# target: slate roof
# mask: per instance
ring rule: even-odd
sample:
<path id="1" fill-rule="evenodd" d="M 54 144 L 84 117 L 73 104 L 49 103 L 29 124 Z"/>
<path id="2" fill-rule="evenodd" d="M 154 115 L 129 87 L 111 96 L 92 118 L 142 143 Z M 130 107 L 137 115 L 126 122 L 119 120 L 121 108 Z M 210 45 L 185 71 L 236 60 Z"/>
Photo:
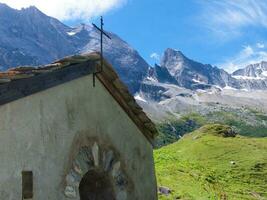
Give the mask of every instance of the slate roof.
<path id="1" fill-rule="evenodd" d="M 100 57 L 98 53 L 92 53 L 85 55 L 77 55 L 65 58 L 48 65 L 37 67 L 19 67 L 11 69 L 5 72 L 0 72 L 0 106 L 7 103 L 18 99 L 55 86 L 92 73 L 100 70 Z M 103 71 L 97 74 L 97 77 L 100 81 L 119 104 L 138 127 L 148 140 L 153 144 L 153 142 L 158 133 L 153 122 L 149 119 L 140 106 L 136 102 L 134 98 L 130 93 L 126 86 L 122 82 L 113 68 L 108 62 L 104 61 Z"/>

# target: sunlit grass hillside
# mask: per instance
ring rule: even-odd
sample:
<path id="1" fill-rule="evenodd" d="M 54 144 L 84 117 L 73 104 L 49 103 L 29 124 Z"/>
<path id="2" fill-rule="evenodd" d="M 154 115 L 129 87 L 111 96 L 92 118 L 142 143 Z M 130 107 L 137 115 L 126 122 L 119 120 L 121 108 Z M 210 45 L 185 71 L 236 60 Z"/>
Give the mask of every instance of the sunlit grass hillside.
<path id="1" fill-rule="evenodd" d="M 168 196 L 160 195 L 158 199 L 194 199 L 198 200 L 217 199 L 242 200 L 267 199 L 267 138 L 249 138 L 237 135 L 236 137 L 226 137 L 225 133 L 231 132 L 230 127 L 217 124 L 212 125 L 207 125 L 189 134 L 185 135 L 182 139 L 177 142 L 154 151 L 155 161 L 158 181 L 158 185 L 170 188 L 173 192 Z"/>

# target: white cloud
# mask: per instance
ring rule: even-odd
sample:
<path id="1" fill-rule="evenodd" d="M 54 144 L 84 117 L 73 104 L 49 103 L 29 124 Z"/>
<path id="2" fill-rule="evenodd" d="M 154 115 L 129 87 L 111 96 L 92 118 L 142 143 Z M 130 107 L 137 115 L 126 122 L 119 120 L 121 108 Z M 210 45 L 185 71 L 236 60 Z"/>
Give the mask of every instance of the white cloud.
<path id="1" fill-rule="evenodd" d="M 159 54 L 154 52 L 154 54 L 153 52 L 150 56 L 150 58 L 154 59 L 158 61 L 160 60 L 160 55 Z"/>
<path id="2" fill-rule="evenodd" d="M 265 45 L 262 43 L 257 43 L 256 46 L 261 49 L 265 48 Z"/>
<path id="3" fill-rule="evenodd" d="M 250 26 L 256 26 L 267 27 L 267 1 L 263 0 L 215 0 L 213 1 L 202 1 L 201 5 L 203 6 L 201 21 L 209 29 L 213 32 L 219 35 L 226 37 L 232 37 L 240 35 L 242 28 Z"/>
<path id="4" fill-rule="evenodd" d="M 1 3 L 5 3 L 10 6 L 17 9 L 25 8 L 31 6 L 35 6 L 43 12 L 48 15 L 57 18 L 61 20 L 77 20 L 75 19 L 84 20 L 89 20 L 93 17 L 99 16 L 115 8 L 122 6 L 128 0 L 1 0 Z"/>
<path id="5" fill-rule="evenodd" d="M 231 73 L 238 69 L 243 68 L 250 64 L 253 64 L 258 63 L 262 61 L 267 61 L 267 51 L 265 51 L 261 48 L 258 48 L 257 45 L 259 44 L 257 44 L 253 46 L 244 46 L 240 52 L 235 56 L 225 61 L 224 63 L 218 64 L 218 66 L 223 68 L 227 71 Z"/>

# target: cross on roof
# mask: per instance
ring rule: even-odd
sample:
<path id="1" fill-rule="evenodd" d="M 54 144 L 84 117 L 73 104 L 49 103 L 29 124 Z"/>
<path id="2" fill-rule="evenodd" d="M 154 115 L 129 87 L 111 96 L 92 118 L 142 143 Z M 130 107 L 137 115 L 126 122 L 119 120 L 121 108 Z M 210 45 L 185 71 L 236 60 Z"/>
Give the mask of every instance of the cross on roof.
<path id="1" fill-rule="evenodd" d="M 100 30 L 100 53 L 101 59 L 100 57 L 101 61 L 101 70 L 97 72 L 94 73 L 93 78 L 93 86 L 95 86 L 95 76 L 97 73 L 101 73 L 103 69 L 103 35 L 110 39 L 112 38 L 106 33 L 105 32 L 103 29 L 104 24 L 102 15 L 101 17 L 101 24 L 100 28 L 96 25 L 93 23 L 92 24 L 99 32 Z"/>

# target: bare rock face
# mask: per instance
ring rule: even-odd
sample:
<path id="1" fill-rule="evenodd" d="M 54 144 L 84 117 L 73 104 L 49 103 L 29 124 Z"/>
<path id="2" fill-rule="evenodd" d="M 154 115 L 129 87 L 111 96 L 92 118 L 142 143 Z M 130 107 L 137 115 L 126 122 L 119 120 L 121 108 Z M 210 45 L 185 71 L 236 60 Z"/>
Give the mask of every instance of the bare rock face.
<path id="1" fill-rule="evenodd" d="M 260 63 L 252 64 L 242 69 L 240 69 L 230 74 L 222 69 L 212 66 L 208 64 L 203 64 L 190 59 L 185 56 L 182 52 L 175 50 L 171 49 L 167 49 L 164 54 L 163 58 L 161 62 L 161 67 L 167 68 L 170 73 L 176 80 L 179 86 L 184 87 L 190 89 L 206 89 L 212 86 L 218 86 L 222 88 L 229 87 L 237 89 L 256 90 L 267 90 L 267 62 L 263 61 Z"/>
<path id="2" fill-rule="evenodd" d="M 155 86 L 150 93 L 147 89 L 149 84 L 150 87 L 156 83 L 163 84 L 170 84 L 195 91 L 200 89 L 201 90 L 208 90 L 216 88 L 216 89 L 223 90 L 224 88 L 229 89 L 242 90 L 246 91 L 257 90 L 267 90 L 267 62 L 262 62 L 254 65 L 250 65 L 231 74 L 220 68 L 207 64 L 203 64 L 195 61 L 188 58 L 180 51 L 168 48 L 164 53 L 160 65 L 155 65 L 155 68 L 150 68 L 148 72 L 148 76 L 145 80 L 143 85 L 147 87 L 141 87 L 141 91 L 145 93 L 147 96 L 151 96 L 153 100 L 157 101 L 166 98 L 166 96 L 162 96 L 160 92 L 165 90 L 161 88 L 155 88 Z M 158 92 L 154 90 L 157 89 Z"/>
<path id="3" fill-rule="evenodd" d="M 233 128 L 229 129 L 224 133 L 224 137 L 234 137 L 238 134 L 232 129 Z"/>
<path id="4" fill-rule="evenodd" d="M 234 76 L 238 76 L 255 77 L 267 77 L 267 62 L 263 61 L 262 62 L 254 64 L 251 64 L 246 67 L 242 69 L 237 70 L 234 72 L 233 73 Z"/>
<path id="5" fill-rule="evenodd" d="M 171 189 L 167 187 L 161 186 L 160 185 L 159 189 L 158 189 L 160 194 L 168 196 L 170 193 L 171 195 Z"/>
<path id="6" fill-rule="evenodd" d="M 50 63 L 56 60 L 70 55 L 90 52 L 95 51 L 100 51 L 100 36 L 98 31 L 90 25 L 83 24 L 79 26 L 72 28 L 65 25 L 56 19 L 47 16 L 35 7 L 31 7 L 20 10 L 13 9 L 4 4 L 0 4 L 0 39 L 0 69 L 5 70 L 11 67 L 25 65 L 36 66 Z M 115 68 L 117 72 L 125 83 L 126 83 L 132 93 L 135 93 L 140 87 L 140 83 L 146 75 L 149 66 L 143 58 L 139 55 L 137 51 L 115 34 L 109 33 L 112 39 L 113 40 L 108 40 L 104 39 L 104 56 Z"/>
<path id="7" fill-rule="evenodd" d="M 267 62 L 263 61 L 262 62 L 254 64 L 249 65 L 246 67 L 233 72 L 232 76 L 238 80 L 240 82 L 241 88 L 249 89 L 256 90 L 254 89 L 261 90 L 266 90 L 267 88 Z"/>
<path id="8" fill-rule="evenodd" d="M 177 80 L 172 76 L 166 67 L 157 65 L 156 63 L 154 67 L 155 68 L 150 68 L 148 74 L 149 72 L 149 77 L 153 78 L 153 79 L 158 81 L 159 82 L 163 83 L 178 84 Z"/>
<path id="9" fill-rule="evenodd" d="M 222 69 L 217 68 L 212 66 L 208 64 L 203 64 L 195 61 L 188 58 L 181 52 L 177 50 L 172 49 L 168 48 L 165 52 L 161 62 L 161 66 L 167 68 L 170 73 L 176 80 L 179 86 L 184 87 L 190 89 L 202 89 L 208 88 L 212 85 L 218 85 L 216 86 L 224 87 L 234 81 L 228 73 Z"/>
<path id="10" fill-rule="evenodd" d="M 70 44 L 68 35 L 64 32 L 68 32 L 70 28 L 61 23 L 56 19 L 48 17 L 45 15 L 35 7 L 30 7 L 26 9 L 18 10 L 13 9 L 4 4 L 0 4 L 0 24 L 1 22 L 0 33 L 1 37 L 0 42 L 0 50 L 1 54 L 0 59 L 0 65 L 3 69 L 20 65 L 35 65 L 49 63 L 51 61 L 70 54 L 74 52 L 75 50 L 74 46 Z"/>

